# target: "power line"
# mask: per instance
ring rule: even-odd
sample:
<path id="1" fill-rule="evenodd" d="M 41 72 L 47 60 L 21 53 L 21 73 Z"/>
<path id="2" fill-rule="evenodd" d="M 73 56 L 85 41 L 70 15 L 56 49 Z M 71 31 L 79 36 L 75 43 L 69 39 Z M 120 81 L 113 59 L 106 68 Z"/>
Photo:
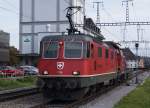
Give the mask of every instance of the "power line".
<path id="1" fill-rule="evenodd" d="M 14 10 L 10 9 L 0 6 L 0 10 L 1 9 L 8 12 L 15 14 L 18 16 L 20 15 L 20 13 Z M 23 15 L 23 17 L 28 18 L 32 18 L 28 16 L 26 16 L 28 15 Z"/>
<path id="2" fill-rule="evenodd" d="M 141 29 L 141 41 L 145 40 L 144 39 L 143 34 L 144 36 L 144 29 Z"/>
<path id="3" fill-rule="evenodd" d="M 103 9 L 104 11 L 107 15 L 109 17 L 116 22 L 110 13 L 104 8 Z"/>
<path id="4" fill-rule="evenodd" d="M 17 7 L 7 0 L 1 0 L 6 3 L 18 11 L 18 8 Z"/>
<path id="5" fill-rule="evenodd" d="M 19 13 L 15 11 L 10 10 L 12 9 L 5 8 L 0 6 L 0 9 L 4 10 L 8 12 L 14 13 L 18 15 Z"/>
<path id="6" fill-rule="evenodd" d="M 119 37 L 115 34 L 111 32 L 107 29 L 104 27 L 103 28 L 106 32 L 110 34 L 116 38 L 118 39 L 120 39 L 116 37 Z"/>
<path id="7" fill-rule="evenodd" d="M 71 0 L 67 1 L 68 0 L 64 0 L 69 6 L 70 4 L 70 2 L 69 1 Z"/>
<path id="8" fill-rule="evenodd" d="M 135 20 L 137 18 L 137 14 L 135 10 L 136 10 L 134 4 L 133 7 L 133 13 L 135 17 Z"/>
<path id="9" fill-rule="evenodd" d="M 127 30 L 127 26 L 125 25 L 124 24 L 123 35 L 123 41 L 127 40 L 126 39 Z"/>

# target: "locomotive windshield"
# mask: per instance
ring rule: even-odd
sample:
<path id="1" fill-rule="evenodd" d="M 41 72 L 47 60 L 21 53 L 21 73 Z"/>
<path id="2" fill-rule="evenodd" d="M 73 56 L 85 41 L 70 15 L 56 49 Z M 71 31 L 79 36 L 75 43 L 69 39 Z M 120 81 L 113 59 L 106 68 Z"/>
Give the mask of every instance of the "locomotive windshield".
<path id="1" fill-rule="evenodd" d="M 58 56 L 58 45 L 59 47 L 58 42 L 45 42 L 44 45 L 44 50 L 43 54 L 44 58 L 57 58 Z"/>
<path id="2" fill-rule="evenodd" d="M 60 46 L 59 42 L 53 41 L 49 42 L 44 42 L 43 45 L 43 58 L 48 59 L 54 59 L 58 58 L 59 55 L 60 57 L 59 50 L 60 50 L 59 47 L 63 49 L 64 55 L 63 54 L 64 58 L 73 59 L 88 58 L 90 57 L 90 53 L 89 48 L 90 48 L 88 44 L 80 41 L 73 42 L 65 41 L 64 43 L 64 47 Z"/>
<path id="3" fill-rule="evenodd" d="M 82 54 L 83 44 L 82 42 L 65 42 L 65 58 L 81 58 Z"/>

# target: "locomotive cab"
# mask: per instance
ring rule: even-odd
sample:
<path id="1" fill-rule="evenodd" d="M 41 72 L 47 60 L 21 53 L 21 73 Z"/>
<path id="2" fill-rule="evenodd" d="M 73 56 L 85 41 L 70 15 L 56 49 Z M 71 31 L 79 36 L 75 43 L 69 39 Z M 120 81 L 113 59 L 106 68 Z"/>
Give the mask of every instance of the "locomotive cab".
<path id="1" fill-rule="evenodd" d="M 91 67 L 91 58 L 93 47 L 92 42 L 93 42 L 91 37 L 84 35 L 82 36 L 75 35 L 71 36 L 48 36 L 44 38 L 41 42 L 41 57 L 39 61 L 38 67 L 40 72 L 38 84 L 38 86 L 44 90 L 44 92 L 45 96 L 54 97 L 59 99 L 63 98 L 61 99 L 69 98 L 65 96 L 70 96 L 68 97 L 75 99 L 76 98 L 80 98 L 77 96 L 81 96 L 87 92 L 88 87 L 94 83 L 95 79 L 89 78 L 93 73 L 92 74 Z M 61 92 L 65 92 L 69 91 L 69 93 L 62 96 L 59 95 L 59 98 L 57 95 Z M 50 93 L 53 92 L 53 94 Z"/>
<path id="2" fill-rule="evenodd" d="M 72 41 L 58 40 L 56 41 L 51 40 L 47 41 L 43 41 L 41 44 L 42 46 L 41 53 L 41 59 L 39 65 L 40 73 L 41 75 L 56 76 L 60 76 L 71 77 L 75 75 L 87 75 L 87 70 L 91 70 L 89 69 L 87 69 L 88 65 L 86 61 L 90 58 L 91 53 L 90 52 L 90 42 L 84 41 Z"/>

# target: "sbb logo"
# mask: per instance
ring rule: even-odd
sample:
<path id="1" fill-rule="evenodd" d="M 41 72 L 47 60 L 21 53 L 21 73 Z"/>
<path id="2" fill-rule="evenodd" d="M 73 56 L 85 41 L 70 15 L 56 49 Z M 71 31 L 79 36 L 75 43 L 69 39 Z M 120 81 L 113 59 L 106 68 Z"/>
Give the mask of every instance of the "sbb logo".
<path id="1" fill-rule="evenodd" d="M 57 69 L 59 70 L 63 70 L 64 66 L 64 62 L 57 62 Z"/>

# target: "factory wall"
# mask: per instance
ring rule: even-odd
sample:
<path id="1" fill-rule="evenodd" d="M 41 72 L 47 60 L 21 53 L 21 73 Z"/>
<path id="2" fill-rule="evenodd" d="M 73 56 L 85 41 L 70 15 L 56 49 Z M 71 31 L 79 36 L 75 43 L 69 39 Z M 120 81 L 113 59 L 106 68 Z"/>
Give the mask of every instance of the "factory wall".
<path id="1" fill-rule="evenodd" d="M 85 0 L 20 0 L 20 49 L 19 47 L 21 55 L 22 54 L 26 54 L 37 53 L 38 50 L 36 45 L 40 44 L 38 43 L 40 42 L 36 39 L 39 38 L 40 38 L 38 34 L 38 33 L 45 32 L 66 32 L 66 29 L 69 28 L 69 23 L 66 17 L 67 10 L 66 9 L 67 7 L 72 6 L 80 6 L 82 7 L 81 11 L 76 14 L 73 16 L 73 20 L 75 24 L 83 24 L 84 22 L 85 9 L 84 11 L 85 5 L 84 7 Z M 79 30 L 82 28 L 78 28 Z"/>

